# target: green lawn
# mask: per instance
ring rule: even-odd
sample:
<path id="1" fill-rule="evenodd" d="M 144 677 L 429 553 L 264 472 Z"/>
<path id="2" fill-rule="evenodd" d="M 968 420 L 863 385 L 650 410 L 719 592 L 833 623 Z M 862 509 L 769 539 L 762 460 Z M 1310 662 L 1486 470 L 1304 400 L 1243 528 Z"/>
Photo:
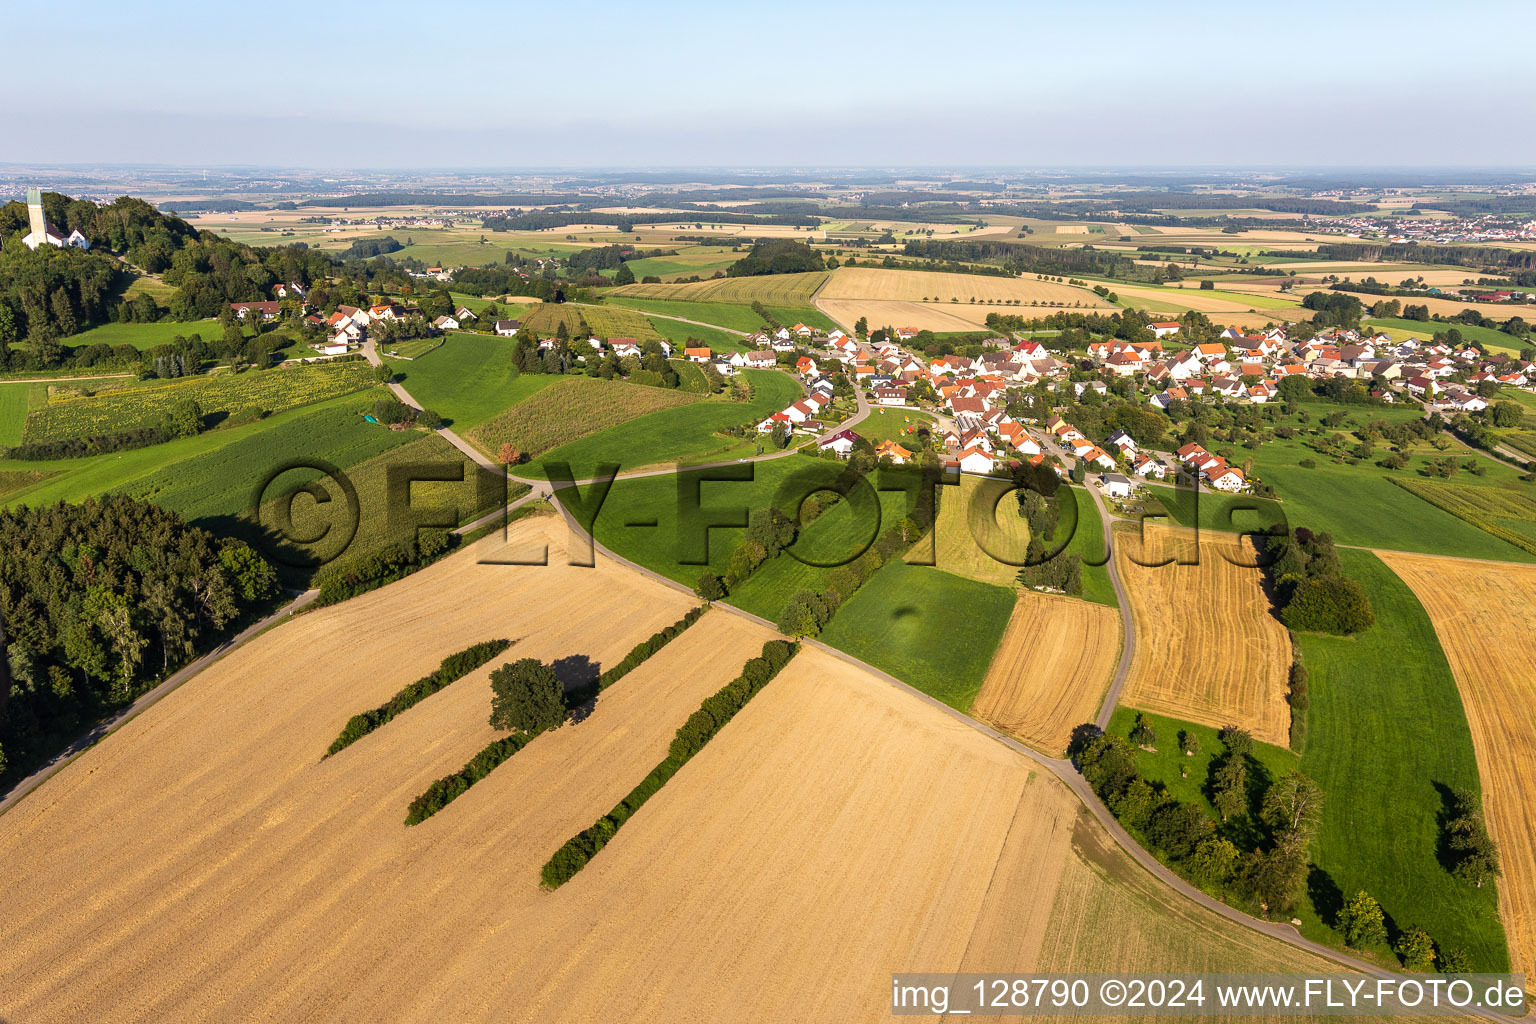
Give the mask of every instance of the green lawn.
<path id="1" fill-rule="evenodd" d="M 1119 605 L 1109 573 L 1104 537 L 1104 525 L 1091 495 L 1084 486 L 1071 486 L 1072 501 L 1059 500 L 1060 515 L 1054 539 L 1046 543 L 1047 552 L 1054 551 L 1068 538 L 1063 554 L 1076 554 L 1083 560 L 1082 569 L 1083 599 L 1117 609 Z M 1058 499 L 1065 499 L 1066 487 L 1058 491 Z"/>
<path id="2" fill-rule="evenodd" d="M 759 421 L 805 394 L 796 380 L 778 370 L 744 370 L 744 374 L 753 387 L 753 396 L 748 402 L 736 402 L 722 396 L 641 416 L 552 450 L 519 469 L 519 475 L 543 477 L 546 463 L 559 460 L 570 464 L 576 480 L 592 476 L 601 462 L 619 463 L 621 471 L 675 461 L 750 455 L 756 453 L 756 442 L 717 434 L 718 429 Z"/>
<path id="3" fill-rule="evenodd" d="M 916 451 L 920 442 L 909 432 L 921 425 L 931 430 L 935 428 L 934 418 L 928 414 L 904 409 L 877 409 L 872 410 L 866 418 L 852 427 L 853 431 L 874 444 L 887 440 L 894 440 Z"/>
<path id="4" fill-rule="evenodd" d="M 887 564 L 839 609 L 819 639 L 898 678 L 961 711 L 968 710 L 980 688 L 1012 612 L 1015 596 L 1013 590 L 974 581 L 929 567 L 910 565 L 898 558 Z"/>
<path id="5" fill-rule="evenodd" d="M 442 346 L 412 361 L 391 363 L 402 384 L 422 406 L 438 412 L 461 434 L 561 378 L 555 375 L 536 374 L 520 375 L 511 363 L 511 339 L 457 331 L 448 335 Z"/>
<path id="6" fill-rule="evenodd" d="M 1411 591 L 1378 558 L 1367 552 L 1341 551 L 1344 571 L 1369 591 L 1378 624 L 1354 639 L 1300 634 L 1297 642 L 1310 678 L 1309 737 L 1301 769 L 1324 787 L 1326 801 L 1315 861 L 1339 892 L 1351 895 L 1362 888 L 1374 895 L 1397 926 L 1423 926 L 1443 948 L 1465 948 L 1478 971 L 1508 971 L 1509 958 L 1499 918 L 1496 885 L 1476 888 L 1456 880 L 1436 860 L 1443 792 L 1460 788 L 1479 791 L 1479 777 L 1471 739 L 1457 689 L 1431 623 Z M 1316 915 L 1307 917 L 1307 932 L 1317 929 Z"/>
<path id="7" fill-rule="evenodd" d="M 29 391 L 34 385 L 26 384 L 0 384 L 0 447 L 8 447 L 20 444 L 28 410 Z"/>
<path id="8" fill-rule="evenodd" d="M 194 334 L 200 335 L 205 342 L 213 342 L 222 336 L 223 328 L 215 319 L 187 322 L 162 321 L 153 323 L 111 323 L 92 328 L 63 340 L 64 344 L 75 347 L 103 344 L 111 346 L 128 345 L 140 350 L 144 350 L 171 343 L 176 336 L 189 337 Z"/>

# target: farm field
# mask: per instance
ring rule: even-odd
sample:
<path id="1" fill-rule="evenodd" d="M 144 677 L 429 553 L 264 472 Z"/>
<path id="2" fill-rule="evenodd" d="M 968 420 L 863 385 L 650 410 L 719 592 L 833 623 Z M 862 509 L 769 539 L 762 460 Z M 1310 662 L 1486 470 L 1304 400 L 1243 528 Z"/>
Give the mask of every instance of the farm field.
<path id="1" fill-rule="evenodd" d="M 249 512 L 254 489 L 269 473 L 296 460 L 321 459 L 344 470 L 427 435 L 418 431 L 394 431 L 363 419 L 364 412 L 371 407 L 372 401 L 350 395 L 317 408 L 307 408 L 269 431 L 244 432 L 221 447 L 177 461 L 124 487 L 128 493 L 175 511 L 191 522 L 207 518 L 235 517 Z"/>
<path id="2" fill-rule="evenodd" d="M 748 509 L 769 507 L 779 501 L 779 491 L 789 479 L 806 473 L 810 480 L 832 482 L 843 467 L 839 464 L 807 456 L 794 455 L 750 464 L 751 480 L 721 480 L 720 474 L 699 470 L 615 480 L 592 528 L 597 540 L 616 554 L 686 586 L 693 587 L 706 568 L 718 575 L 725 574 L 732 552 L 745 533 L 742 527 L 715 527 L 708 529 L 708 565 L 685 563 L 682 558 L 691 556 L 678 541 L 683 530 L 678 519 L 679 495 L 697 485 L 701 507 L 706 510 L 739 510 L 743 520 Z M 826 542 L 835 546 L 838 537 Z"/>
<path id="3" fill-rule="evenodd" d="M 49 783 L 49 798 L 26 800 L 0 821 L 0 845 L 13 869 L 1 916 L 8 961 L 2 1013 L 31 1020 L 76 1020 L 93 1015 L 214 1021 L 262 1014 L 307 1015 L 327 1005 L 337 1020 L 434 1014 L 407 1008 L 442 981 L 443 961 L 418 955 L 421 948 L 462 950 L 471 932 L 501 956 L 528 956 L 526 927 L 484 930 L 473 924 L 489 903 L 540 917 L 546 936 L 576 916 L 601 917 L 608 898 L 546 897 L 537 890 L 538 865 L 559 842 L 610 805 L 664 754 L 674 729 L 770 635 L 732 616 L 704 622 L 603 696 L 590 720 L 542 738 L 421 829 L 403 828 L 404 806 L 433 779 L 458 766 L 489 740 L 487 667 L 426 701 L 336 758 L 316 760 L 347 717 L 435 667 L 442 656 L 495 635 L 516 638 L 510 657 L 590 657 L 598 665 L 612 665 L 637 641 L 678 618 L 693 602 L 604 561 L 595 570 L 566 567 L 556 554 L 548 567 L 483 566 L 459 554 L 387 589 L 294 620 L 256 640 L 134 721 Z M 566 532 L 548 517 L 518 524 L 513 543 L 560 543 Z M 101 914 L 126 902 L 138 909 L 111 929 L 81 904 L 83 898 Z M 697 652 L 701 635 L 719 655 L 720 668 L 699 671 Z M 271 679 L 288 679 L 281 701 L 273 701 Z M 332 656 L 326 671 L 313 671 L 318 649 Z M 437 891 L 430 902 L 412 899 L 428 887 Z M 390 980 L 371 977 L 382 963 Z M 543 955 L 561 958 L 557 941 Z"/>
<path id="4" fill-rule="evenodd" d="M 510 444 L 532 458 L 579 439 L 654 412 L 702 400 L 699 396 L 685 391 L 590 377 L 561 377 L 504 412 L 478 425 L 467 437 L 484 451 L 494 455 L 503 444 Z"/>
<path id="5" fill-rule="evenodd" d="M 884 671 L 959 710 L 968 711 L 981 686 L 1009 621 L 1016 595 L 1012 589 L 985 584 L 925 566 L 915 566 L 898 559 L 886 564 L 838 610 L 820 636 L 822 641 Z"/>
<path id="6" fill-rule="evenodd" d="M 1109 303 L 1087 289 L 1036 280 L 1034 276 L 1014 277 L 861 267 L 841 267 L 833 272 L 817 299 L 836 300 L 854 299 L 920 301 L 926 297 L 935 298 L 942 309 L 957 297 L 961 304 L 969 304 L 973 297 L 977 302 L 1019 299 L 1026 305 L 1033 301 L 1072 304 L 1079 301 L 1085 306 L 1108 307 Z"/>
<path id="7" fill-rule="evenodd" d="M 1010 480 L 993 480 L 965 476 L 958 486 L 941 491 L 939 514 L 935 526 L 933 567 L 985 583 L 1007 587 L 1012 586 L 1027 555 L 1030 526 L 1019 513 L 1018 495 Z M 927 557 L 926 545 L 916 545 L 924 550 L 922 554 L 908 553 L 908 562 Z"/>
<path id="8" fill-rule="evenodd" d="M 753 389 L 751 400 L 738 402 L 719 396 L 653 412 L 564 444 L 518 470 L 521 476 L 544 476 L 544 464 L 553 460 L 569 462 L 577 480 L 590 477 L 599 463 L 617 462 L 623 471 L 672 462 L 716 458 L 755 453 L 757 441 L 718 434 L 723 429 L 758 421 L 804 395 L 796 380 L 778 370 L 742 370 Z"/>
<path id="9" fill-rule="evenodd" d="M 1485 815 L 1501 852 L 1503 875 L 1498 884 L 1501 918 L 1509 938 L 1511 969 L 1536 978 L 1536 812 L 1536 664 L 1528 641 L 1536 630 L 1536 566 L 1493 566 L 1471 561 L 1381 551 L 1378 556 L 1409 587 L 1427 612 L 1454 676 L 1469 727 L 1483 786 Z"/>
<path id="10" fill-rule="evenodd" d="M 437 412 L 461 433 L 562 379 L 558 376 L 539 374 L 521 374 L 512 366 L 510 340 L 489 336 L 461 332 L 448 335 L 442 346 L 415 361 L 391 363 L 397 378 L 418 402 Z"/>
<path id="11" fill-rule="evenodd" d="M 1493 536 L 1505 541 L 1519 549 L 1511 557 L 1536 555 L 1536 499 L 1529 493 L 1490 487 L 1476 487 L 1414 479 L 1403 479 L 1398 482 L 1403 489 L 1428 503 Z"/>
<path id="12" fill-rule="evenodd" d="M 274 413 L 373 387 L 372 368 L 360 361 L 185 378 L 139 385 L 106 386 L 96 390 L 60 385 L 48 385 L 62 393 L 50 395 L 47 404 L 29 413 L 24 435 L 27 442 L 55 440 L 116 432 L 157 425 L 163 416 L 179 403 L 190 400 L 198 402 L 205 416 L 252 408 Z"/>
<path id="13" fill-rule="evenodd" d="M 1296 319 L 1301 314 L 1299 303 L 1277 300 L 1268 303 L 1261 296 L 1234 294 L 1230 297 L 1217 297 L 1214 292 L 1206 292 L 1193 289 L 1166 288 L 1106 282 L 1115 293 L 1122 305 L 1147 309 L 1157 312 L 1178 312 L 1193 310 L 1214 314 L 1241 313 L 1254 310 L 1270 319 Z"/>
<path id="14" fill-rule="evenodd" d="M 57 474 L 42 470 L 16 470 L 0 469 L 0 499 L 4 499 L 14 493 L 28 489 Z"/>
<path id="15" fill-rule="evenodd" d="M 706 281 L 683 284 L 632 284 L 619 287 L 607 294 L 617 297 L 662 300 L 750 305 L 754 302 L 761 302 L 767 307 L 809 307 L 811 297 L 827 277 L 826 272 L 814 272 L 713 279 Z"/>
<path id="16" fill-rule="evenodd" d="M 716 325 L 722 328 L 747 334 L 766 329 L 768 325 L 750 306 L 736 303 L 688 301 L 672 299 L 649 299 L 623 294 L 616 290 L 605 293 L 605 304 L 619 306 L 670 317 Z"/>
<path id="17" fill-rule="evenodd" d="M 659 276 L 664 279 L 697 275 L 707 277 L 719 270 L 724 270 L 744 255 L 734 247 L 701 245 L 681 247 L 675 255 L 627 261 L 637 280 L 646 276 Z"/>
<path id="18" fill-rule="evenodd" d="M 1496 329 L 1485 327 L 1439 322 L 1384 318 L 1370 318 L 1362 322 L 1367 325 L 1380 328 L 1396 337 L 1405 334 L 1427 340 L 1432 338 L 1435 333 L 1444 333 L 1454 328 L 1459 331 L 1466 340 L 1480 342 L 1493 351 L 1503 351 L 1517 356 L 1523 347 L 1529 347 L 1531 343 Z"/>
<path id="19" fill-rule="evenodd" d="M 21 383 L 0 384 L 0 447 L 9 447 L 21 443 L 29 407 L 31 389 L 37 385 Z"/>
<path id="20" fill-rule="evenodd" d="M 1477 888 L 1454 878 L 1439 861 L 1440 818 L 1446 807 L 1443 796 L 1461 787 L 1481 793 L 1474 742 L 1456 682 L 1429 617 L 1412 592 L 1376 555 L 1366 551 L 1340 550 L 1343 572 L 1366 588 L 1377 619 L 1376 626 L 1352 638 L 1300 633 L 1296 642 L 1309 675 L 1308 737 L 1300 769 L 1324 788 L 1324 811 L 1315 849 L 1315 862 L 1330 883 L 1315 891 L 1351 894 L 1363 889 L 1375 896 L 1391 919 L 1423 926 L 1443 949 L 1464 948 L 1476 970 L 1503 971 L 1510 968 L 1504 929 L 1499 922 L 1497 886 Z M 1327 900 L 1314 911 L 1323 924 L 1333 923 Z M 1315 917 L 1303 914 L 1309 934 Z"/>
<path id="21" fill-rule="evenodd" d="M 1473 526 L 1394 485 L 1392 479 L 1429 483 L 1415 473 L 1428 457 L 1443 457 L 1441 453 L 1428 448 L 1411 453 L 1411 468 L 1392 473 L 1367 461 L 1355 466 L 1333 460 L 1303 445 L 1300 440 L 1273 440 L 1251 452 L 1259 477 L 1285 499 L 1277 504 L 1244 497 L 1264 509 L 1277 509 L 1291 524 L 1328 532 L 1341 544 L 1499 560 L 1536 561 L 1532 555 Z M 1523 490 L 1515 472 L 1484 459 L 1487 476 L 1457 475 L 1458 486 Z M 1151 489 L 1181 525 L 1190 525 L 1188 496 L 1175 495 L 1174 488 L 1155 484 Z M 1223 528 L 1206 517 L 1227 504 L 1215 495 L 1200 494 L 1202 527 Z M 1345 490 L 1356 499 L 1341 503 L 1337 497 Z M 1304 459 L 1316 463 L 1311 469 L 1301 464 Z M 1238 519 L 1238 524 L 1246 529 L 1250 520 Z M 1453 447 L 1443 455 L 1459 454 Z"/>
<path id="22" fill-rule="evenodd" d="M 660 341 L 662 336 L 645 316 L 617 307 L 569 303 L 563 304 L 544 303 L 534 306 L 522 321 L 523 329 L 537 332 L 540 337 L 547 338 L 555 335 L 563 322 L 571 339 L 582 338 L 590 333 L 604 339 L 615 337 L 627 337 L 642 341 Z"/>
<path id="23" fill-rule="evenodd" d="M 1055 757 L 1063 756 L 1074 727 L 1094 720 L 1119 657 L 1122 641 L 1118 614 L 1105 607 L 1082 600 L 1023 591 L 1018 595 L 1009 624 L 970 713 L 978 719 Z"/>
<path id="24" fill-rule="evenodd" d="M 852 333 L 858 319 L 865 318 L 873 330 L 880 326 L 905 327 L 942 333 L 970 333 L 983 329 L 986 315 L 993 312 L 1018 313 L 1019 307 L 978 304 L 925 303 L 899 300 L 838 299 L 817 299 L 817 306 L 822 313 L 839 324 L 845 332 Z"/>
<path id="25" fill-rule="evenodd" d="M 1196 550 L 1193 534 L 1147 523 L 1143 531 L 1124 529 L 1115 531 L 1117 569 L 1130 596 L 1137 632 L 1135 654 L 1122 696 L 1123 704 L 1216 727 L 1234 723 L 1250 730 L 1256 739 L 1280 746 L 1288 744 L 1290 711 L 1285 699 L 1291 648 L 1288 631 L 1273 615 L 1262 585 L 1262 571 L 1231 564 L 1224 555 L 1250 565 L 1255 555 L 1250 544 L 1228 535 L 1204 533 Z M 1150 568 L 1138 562 L 1199 558 L 1196 565 L 1173 564 Z"/>
<path id="26" fill-rule="evenodd" d="M 359 515 L 356 533 L 343 548 L 335 538 L 344 537 L 345 496 L 340 486 L 327 481 L 321 483 L 331 500 L 327 503 L 300 496 L 291 503 L 292 530 L 280 530 L 286 494 L 307 482 L 324 480 L 317 470 L 296 470 L 272 484 L 258 516 L 259 530 L 252 529 L 249 515 L 227 525 L 233 533 L 242 534 L 265 555 L 296 581 L 305 581 L 315 562 L 341 565 L 354 563 L 388 545 L 411 540 L 418 536 L 415 519 L 445 521 L 449 528 L 469 522 L 506 504 L 509 496 L 507 478 L 481 469 L 438 434 L 420 433 L 412 442 L 394 447 L 349 468 L 346 475 L 357 492 Z M 458 480 L 416 479 L 407 496 L 391 497 L 389 486 L 390 471 L 458 475 Z M 311 543 L 298 543 L 285 537 L 318 538 Z M 394 506 L 408 499 L 409 511 Z"/>
<path id="27" fill-rule="evenodd" d="M 839 566 L 851 561 L 907 513 L 904 493 L 895 491 L 878 492 L 880 507 L 879 521 L 875 520 L 872 509 L 850 500 L 839 501 L 801 529 L 794 544 L 766 562 L 728 594 L 726 600 L 732 605 L 775 622 L 791 596 L 802 588 L 820 591 L 826 588 L 829 575 Z M 812 470 L 802 466 L 800 471 L 824 473 L 830 482 L 845 466 L 826 462 Z"/>

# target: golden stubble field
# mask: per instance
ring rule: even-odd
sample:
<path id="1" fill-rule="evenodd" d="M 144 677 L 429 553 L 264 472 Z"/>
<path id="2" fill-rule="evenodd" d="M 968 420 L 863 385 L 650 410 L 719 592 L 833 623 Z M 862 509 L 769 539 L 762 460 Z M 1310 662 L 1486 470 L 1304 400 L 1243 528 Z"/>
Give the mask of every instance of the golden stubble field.
<path id="1" fill-rule="evenodd" d="M 1114 536 L 1118 571 L 1131 599 L 1137 638 L 1135 653 L 1122 696 L 1124 704 L 1217 728 L 1233 723 L 1247 729 L 1260 741 L 1287 746 L 1290 714 L 1286 701 L 1288 669 L 1293 658 L 1288 630 L 1273 614 L 1262 588 L 1262 570 L 1245 566 L 1254 564 L 1255 554 L 1250 542 L 1235 535 L 1201 531 L 1197 564 L 1150 567 L 1137 563 L 1175 557 L 1191 560 L 1196 554 L 1192 532 L 1147 524 L 1144 532 L 1120 528 Z"/>
<path id="2" fill-rule="evenodd" d="M 1536 567 L 1381 551 L 1377 555 L 1409 586 L 1429 614 L 1454 675 L 1471 730 L 1480 773 L 1488 825 L 1499 845 L 1504 876 L 1499 883 L 1500 907 L 1514 969 L 1536 978 L 1536 653 L 1530 641 L 1536 634 Z"/>
<path id="3" fill-rule="evenodd" d="M 691 599 L 606 561 L 596 569 L 485 567 L 460 554 L 393 586 L 276 628 L 187 684 L 75 762 L 0 820 L 7 886 L 0 894 L 0 946 L 6 958 L 0 1013 L 14 1021 L 597 1021 L 886 1020 L 891 971 L 1056 968 L 1325 969 L 1324 964 L 1190 906 L 1131 863 L 1056 779 L 1014 751 L 855 666 L 816 650 L 804 651 L 571 882 L 553 894 L 536 887 L 538 867 L 559 844 L 613 805 L 663 754 L 674 728 L 772 633 L 718 609 L 603 695 L 589 719 L 541 737 L 424 825 L 402 826 L 406 801 L 488 741 L 486 666 L 323 763 L 318 756 L 348 715 L 379 702 L 448 653 L 495 634 L 518 638 L 506 657 L 587 655 L 605 664 L 688 607 Z M 548 542 L 558 564 L 565 527 L 549 517 L 519 523 L 510 552 Z"/>
<path id="4" fill-rule="evenodd" d="M 947 332 L 975 331 L 983 325 L 989 312 L 1041 316 L 1053 309 L 1067 308 L 1088 310 L 1110 308 L 1107 302 L 1088 289 L 1036 280 L 1033 276 L 1017 278 L 859 267 L 839 267 L 816 297 L 816 305 L 822 312 L 849 330 L 862 316 L 873 327 L 884 325 Z M 1020 304 L 1007 304 L 1003 300 L 1016 300 Z M 1046 305 L 1031 306 L 1033 300 Z"/>
<path id="5" fill-rule="evenodd" d="M 1019 594 L 1008 626 L 970 713 L 975 717 L 1051 755 L 1063 756 L 1075 726 L 1094 720 L 1121 653 L 1120 616 L 1109 607 L 1074 598 L 1023 591 Z"/>

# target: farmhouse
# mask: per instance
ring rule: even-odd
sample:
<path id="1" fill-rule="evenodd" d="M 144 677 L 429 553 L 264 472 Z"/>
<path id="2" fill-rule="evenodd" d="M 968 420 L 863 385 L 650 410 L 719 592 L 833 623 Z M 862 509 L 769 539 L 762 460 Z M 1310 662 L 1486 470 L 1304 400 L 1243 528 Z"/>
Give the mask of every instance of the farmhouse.
<path id="1" fill-rule="evenodd" d="M 772 349 L 753 351 L 746 354 L 744 361 L 744 366 L 755 368 L 772 368 L 776 362 L 776 354 Z"/>
<path id="2" fill-rule="evenodd" d="M 239 302 L 231 303 L 230 307 L 238 318 L 244 319 L 248 311 L 253 311 L 263 319 L 274 319 L 280 314 L 280 303 L 274 300 L 258 302 Z"/>
<path id="3" fill-rule="evenodd" d="M 1178 333 L 1182 325 L 1176 321 L 1168 321 L 1164 322 L 1152 322 L 1146 325 L 1159 339 L 1164 337 Z"/>
<path id="4" fill-rule="evenodd" d="M 520 321 L 512 320 L 496 320 L 494 326 L 495 334 L 502 337 L 515 337 L 520 328 Z"/>
<path id="5" fill-rule="evenodd" d="M 698 363 L 707 363 L 711 361 L 712 357 L 712 351 L 708 346 L 701 347 L 686 347 L 684 351 L 684 355 L 687 360 Z"/>

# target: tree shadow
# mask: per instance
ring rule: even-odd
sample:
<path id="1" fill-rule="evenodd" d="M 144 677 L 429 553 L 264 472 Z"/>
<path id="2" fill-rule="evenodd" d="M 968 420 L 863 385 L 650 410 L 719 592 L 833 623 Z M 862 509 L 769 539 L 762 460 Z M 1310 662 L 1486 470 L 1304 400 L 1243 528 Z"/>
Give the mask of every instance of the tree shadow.
<path id="1" fill-rule="evenodd" d="M 1344 904 L 1344 895 L 1331 875 L 1314 864 L 1310 868 L 1307 880 L 1307 894 L 1314 910 L 1324 925 L 1338 930 L 1342 925 L 1342 912 Z"/>
<path id="2" fill-rule="evenodd" d="M 1432 784 L 1441 801 L 1441 807 L 1436 816 L 1437 831 L 1436 846 L 1436 859 L 1445 871 L 1452 872 L 1456 865 L 1457 859 L 1449 844 L 1449 824 L 1456 817 L 1457 803 L 1454 790 L 1443 782 L 1433 781 Z"/>
<path id="3" fill-rule="evenodd" d="M 599 682 L 602 667 L 585 655 L 571 655 L 552 662 L 552 668 L 564 687 L 566 704 L 571 724 L 579 724 L 589 718 L 595 709 L 599 691 Z"/>

